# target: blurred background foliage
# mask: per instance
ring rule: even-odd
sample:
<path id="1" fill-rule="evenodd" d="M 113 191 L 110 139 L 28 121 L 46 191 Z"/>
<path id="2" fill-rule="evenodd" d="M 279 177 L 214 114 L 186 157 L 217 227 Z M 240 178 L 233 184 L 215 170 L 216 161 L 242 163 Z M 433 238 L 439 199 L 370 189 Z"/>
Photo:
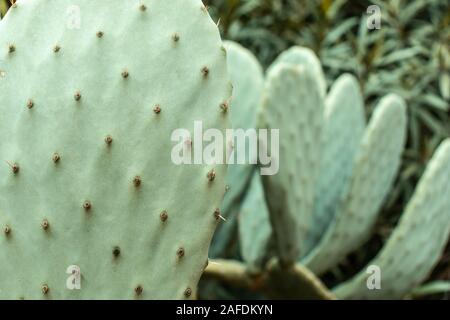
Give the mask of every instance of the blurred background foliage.
<path id="1" fill-rule="evenodd" d="M 253 52 L 264 67 L 268 67 L 278 54 L 294 45 L 312 48 L 321 59 L 329 85 L 344 72 L 352 73 L 359 79 L 366 104 L 368 118 L 377 102 L 383 95 L 392 92 L 400 95 L 408 102 L 408 143 L 404 153 L 401 171 L 385 205 L 371 241 L 362 249 L 351 256 L 345 264 L 328 276 L 332 282 L 348 278 L 376 254 L 390 234 L 436 146 L 444 138 L 450 136 L 450 0 L 361 0 L 357 1 L 335 0 L 204 0 L 214 20 L 218 22 L 223 38 L 239 42 Z M 450 279 L 450 245 L 430 279 Z M 382 13 L 381 29 L 369 30 L 366 26 L 369 5 L 378 5 Z M 4 16 L 10 5 L 10 0 L 0 0 L 0 16 Z"/>
<path id="2" fill-rule="evenodd" d="M 390 193 L 381 214 L 372 240 L 364 247 L 349 258 L 347 264 L 329 276 L 331 281 L 339 281 L 349 277 L 377 253 L 397 222 L 405 205 L 412 195 L 415 186 L 435 148 L 444 137 L 450 137 L 450 0 L 392 0 L 388 1 L 370 0 L 351 1 L 335 0 L 205 0 L 213 19 L 218 22 L 223 37 L 240 43 L 252 51 L 264 67 L 268 67 L 278 54 L 296 44 L 313 49 L 321 60 L 329 85 L 344 72 L 352 73 L 359 79 L 369 117 L 377 101 L 384 95 L 391 92 L 401 95 L 408 103 L 408 142 L 403 157 L 402 167 L 394 188 Z M 432 279 L 450 279 L 450 245 L 435 270 Z M 372 5 L 378 5 L 381 10 L 382 20 L 380 29 L 368 30 L 366 22 L 369 15 L 367 8 Z"/>

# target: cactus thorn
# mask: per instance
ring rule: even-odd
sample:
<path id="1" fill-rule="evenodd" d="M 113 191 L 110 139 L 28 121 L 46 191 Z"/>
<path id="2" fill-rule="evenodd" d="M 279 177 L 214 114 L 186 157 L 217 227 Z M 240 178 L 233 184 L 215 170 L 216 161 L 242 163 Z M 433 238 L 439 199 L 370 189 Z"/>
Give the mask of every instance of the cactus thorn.
<path id="1" fill-rule="evenodd" d="M 129 76 L 129 71 L 125 69 L 124 69 L 121 74 L 124 79 L 128 78 Z"/>
<path id="2" fill-rule="evenodd" d="M 58 153 L 54 153 L 52 157 L 53 162 L 56 163 L 60 160 L 60 155 Z"/>
<path id="3" fill-rule="evenodd" d="M 107 145 L 111 145 L 113 141 L 113 139 L 111 135 L 107 135 L 104 140 Z"/>
<path id="4" fill-rule="evenodd" d="M 185 255 L 185 251 L 183 247 L 181 247 L 177 249 L 177 253 L 176 251 L 178 257 L 181 258 Z"/>
<path id="5" fill-rule="evenodd" d="M 154 108 L 153 110 L 155 114 L 159 114 L 161 112 L 161 108 L 159 104 L 157 104 Z"/>
<path id="6" fill-rule="evenodd" d="M 184 292 L 185 297 L 187 297 L 187 298 L 191 296 L 192 292 L 192 289 L 188 287 Z"/>
<path id="7" fill-rule="evenodd" d="M 19 172 L 20 168 L 18 164 L 16 163 L 12 164 L 7 161 L 5 162 L 10 166 L 13 173 L 16 174 Z"/>
<path id="8" fill-rule="evenodd" d="M 4 232 L 6 236 L 9 236 L 11 232 L 11 226 L 10 228 L 7 224 L 4 229 Z"/>
<path id="9" fill-rule="evenodd" d="M 143 290 L 143 287 L 141 285 L 137 285 L 139 286 L 136 286 L 134 290 L 136 295 L 138 296 L 142 294 Z"/>
<path id="10" fill-rule="evenodd" d="M 141 184 L 142 180 L 140 176 L 135 176 L 133 179 L 133 183 L 135 187 L 139 187 Z"/>
<path id="11" fill-rule="evenodd" d="M 225 114 L 228 110 L 229 108 L 229 104 L 228 102 L 224 102 L 220 104 L 220 107 Z"/>
<path id="12" fill-rule="evenodd" d="M 208 67 L 206 66 L 204 66 L 201 70 L 202 73 L 204 78 L 207 78 L 209 75 L 210 71 Z"/>
<path id="13" fill-rule="evenodd" d="M 160 214 L 160 219 L 163 223 L 164 222 L 168 219 L 168 215 L 166 210 L 163 210 Z"/>
<path id="14" fill-rule="evenodd" d="M 216 208 L 214 212 L 214 217 L 217 219 L 215 220 L 223 219 L 221 220 L 226 221 L 226 219 L 222 216 L 219 208 Z"/>
<path id="15" fill-rule="evenodd" d="M 74 95 L 74 99 L 77 101 L 80 101 L 81 97 L 81 95 L 80 91 L 76 91 Z"/>
<path id="16" fill-rule="evenodd" d="M 213 168 L 212 170 L 210 170 L 207 174 L 207 178 L 210 182 L 214 181 L 214 180 L 216 176 L 216 174 Z"/>
<path id="17" fill-rule="evenodd" d="M 47 295 L 50 289 L 48 285 L 47 284 L 43 284 L 45 285 L 42 285 L 41 290 L 44 295 Z"/>
<path id="18" fill-rule="evenodd" d="M 48 230 L 48 229 L 50 225 L 49 226 L 49 221 L 46 219 L 44 219 L 41 224 L 42 227 L 44 231 Z"/>
<path id="19" fill-rule="evenodd" d="M 30 109 L 33 108 L 34 104 L 33 100 L 29 99 L 27 102 L 27 106 L 29 110 Z"/>
<path id="20" fill-rule="evenodd" d="M 116 258 L 119 257 L 119 256 L 121 253 L 120 247 L 118 246 L 116 246 L 114 247 L 112 252 L 114 257 Z"/>
<path id="21" fill-rule="evenodd" d="M 96 34 L 97 37 L 100 38 L 105 34 L 101 31 L 98 31 Z"/>
<path id="22" fill-rule="evenodd" d="M 92 206 L 90 201 L 89 200 L 86 200 L 85 202 L 84 200 L 83 207 L 86 211 L 89 211 L 90 210 Z"/>

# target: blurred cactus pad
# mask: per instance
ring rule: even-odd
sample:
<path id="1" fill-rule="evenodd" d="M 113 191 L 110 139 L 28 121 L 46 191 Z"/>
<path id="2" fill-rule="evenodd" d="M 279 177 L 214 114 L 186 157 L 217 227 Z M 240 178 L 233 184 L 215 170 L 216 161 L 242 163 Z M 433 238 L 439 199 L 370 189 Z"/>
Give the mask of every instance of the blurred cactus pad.
<path id="1" fill-rule="evenodd" d="M 0 290 L 1 299 L 450 299 L 450 1 L 435 0 L 361 0 L 169 0 L 0 0 L 0 137 Z M 192 130 L 195 121 L 202 121 L 204 129 L 279 130 L 279 146 L 258 144 L 259 148 L 265 147 L 280 170 L 274 175 L 261 175 L 262 163 L 177 165 L 171 160 L 173 131 L 182 128 Z M 195 147 L 195 141 L 185 137 L 183 151 Z"/>

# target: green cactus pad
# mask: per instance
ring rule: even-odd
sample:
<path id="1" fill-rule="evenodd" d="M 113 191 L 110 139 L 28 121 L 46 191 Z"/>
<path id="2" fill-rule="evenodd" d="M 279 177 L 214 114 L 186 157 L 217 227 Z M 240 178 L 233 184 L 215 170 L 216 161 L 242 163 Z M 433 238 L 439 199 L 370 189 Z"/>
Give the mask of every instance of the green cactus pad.
<path id="1" fill-rule="evenodd" d="M 270 222 L 269 213 L 265 200 L 261 179 L 259 172 L 254 172 L 252 179 L 251 184 L 243 202 L 238 219 L 239 219 L 239 235 L 241 252 L 243 259 L 250 270 L 260 270 L 268 259 L 269 247 L 272 234 L 272 230 Z"/>
<path id="2" fill-rule="evenodd" d="M 280 129 L 279 156 L 273 154 L 277 150 L 271 150 L 272 160 L 279 164 L 279 172 L 274 175 L 263 176 L 263 183 L 276 239 L 278 254 L 282 263 L 293 263 L 304 249 L 304 239 L 310 230 L 313 209 L 314 191 L 314 184 L 318 170 L 317 160 L 320 156 L 322 127 L 323 121 L 323 101 L 318 84 L 314 76 L 308 68 L 280 63 L 271 69 L 267 79 L 262 108 L 262 126 L 271 129 Z"/>
<path id="3" fill-rule="evenodd" d="M 336 205 L 343 192 L 347 189 L 355 157 L 364 134 L 365 124 L 364 105 L 357 79 L 348 73 L 338 78 L 332 87 L 325 101 L 324 130 L 323 137 L 324 142 L 321 159 L 321 166 L 315 193 L 315 206 L 311 232 L 306 239 L 306 255 L 318 243 L 332 221 L 336 211 Z"/>
<path id="4" fill-rule="evenodd" d="M 388 95 L 382 99 L 373 114 L 364 136 L 357 156 L 348 190 L 339 205 L 335 220 L 319 243 L 305 258 L 302 262 L 316 274 L 320 274 L 334 266 L 346 257 L 346 255 L 362 245 L 370 236 L 370 232 L 375 222 L 380 207 L 395 178 L 399 165 L 405 141 L 406 129 L 406 107 L 404 101 L 396 95 Z"/>
<path id="5" fill-rule="evenodd" d="M 369 265 L 379 266 L 381 273 L 381 288 L 369 290 L 366 283 L 369 275 L 365 269 L 349 281 L 337 287 L 335 291 L 339 298 L 348 299 L 398 299 L 402 297 L 425 280 L 440 257 L 449 238 L 450 226 L 450 202 L 446 196 L 450 194 L 450 139 L 446 139 L 438 148 L 428 165 L 418 185 L 414 194 L 396 228 L 380 253 Z"/>
<path id="6" fill-rule="evenodd" d="M 268 69 L 267 74 L 270 74 L 272 69 L 279 64 L 283 63 L 288 64 L 300 66 L 310 70 L 319 88 L 319 91 L 324 98 L 327 90 L 326 80 L 320 61 L 312 50 L 305 47 L 295 46 L 281 53 Z"/>
<path id="7" fill-rule="evenodd" d="M 195 297 L 197 283 L 207 260 L 209 243 L 218 221 L 217 213 L 225 188 L 225 165 L 176 165 L 171 160 L 172 149 L 176 143 L 171 141 L 172 130 L 180 128 L 192 129 L 195 120 L 203 120 L 203 128 L 225 129 L 228 125 L 227 115 L 219 107 L 231 97 L 231 86 L 227 77 L 226 58 L 217 28 L 200 0 L 93 1 L 89 0 L 19 0 L 0 23 L 0 91 L 2 116 L 0 154 L 3 164 L 0 171 L 0 299 L 150 299 L 154 298 L 179 299 Z M 69 275 L 65 272 L 71 264 L 81 268 L 81 290 L 70 290 L 65 286 Z M 203 144 L 194 140 L 192 144 L 182 141 L 188 149 Z"/>
<path id="8" fill-rule="evenodd" d="M 233 128 L 246 130 L 256 128 L 257 114 L 264 84 L 263 71 L 259 63 L 252 53 L 235 42 L 227 41 L 224 44 L 227 51 L 227 59 L 228 69 L 234 89 L 230 108 L 231 120 Z M 237 224 L 232 220 L 237 218 L 232 215 L 237 214 L 236 205 L 240 206 L 245 189 L 249 185 L 252 172 L 255 168 L 247 156 L 245 164 L 238 164 L 236 154 L 234 154 L 234 164 L 229 164 L 226 178 L 227 190 L 221 207 L 222 215 L 227 219 L 226 223 L 221 223 L 216 231 L 210 252 L 212 257 L 223 257 L 223 253 L 229 245 Z M 245 155 L 249 155 L 248 142 L 247 140 L 245 149 L 246 151 Z M 232 146 L 236 147 L 238 143 L 237 139 L 233 139 Z"/>

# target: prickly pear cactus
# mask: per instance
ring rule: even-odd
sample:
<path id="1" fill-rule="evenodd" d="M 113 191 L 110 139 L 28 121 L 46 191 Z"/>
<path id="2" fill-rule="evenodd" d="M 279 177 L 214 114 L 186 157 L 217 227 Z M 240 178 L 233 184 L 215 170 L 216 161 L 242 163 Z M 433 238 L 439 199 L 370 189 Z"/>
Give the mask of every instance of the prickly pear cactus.
<path id="1" fill-rule="evenodd" d="M 269 175 L 263 176 L 263 183 L 280 259 L 283 264 L 291 263 L 298 259 L 300 255 L 304 250 L 304 238 L 308 234 L 313 210 L 314 192 L 314 184 L 318 170 L 317 159 L 320 158 L 323 117 L 323 101 L 318 83 L 309 68 L 290 64 L 279 63 L 270 70 L 266 82 L 266 87 L 262 101 L 261 128 L 279 129 L 279 156 L 275 147 L 271 149 L 272 161 L 278 162 L 279 172 L 275 175 Z"/>
<path id="2" fill-rule="evenodd" d="M 368 264 L 379 267 L 381 279 L 381 287 L 377 290 L 368 290 L 367 281 L 368 274 L 365 269 L 349 281 L 338 286 L 335 290 L 338 297 L 344 299 L 366 298 L 375 299 L 396 299 L 401 298 L 425 280 L 440 257 L 448 240 L 450 231 L 450 202 L 447 197 L 450 193 L 450 185 L 448 180 L 450 176 L 450 139 L 446 139 L 437 149 L 418 185 L 415 192 L 399 222 L 397 227 L 377 257 Z"/>
<path id="3" fill-rule="evenodd" d="M 191 129 L 195 120 L 202 120 L 204 128 L 227 128 L 227 113 L 221 108 L 231 97 L 231 86 L 227 77 L 226 58 L 217 28 L 200 0 L 93 1 L 89 0 L 19 0 L 0 23 L 0 95 L 1 99 L 0 154 L 3 164 L 0 168 L 0 298 L 9 299 L 110 299 L 155 298 L 178 299 L 195 297 L 197 283 L 206 263 L 209 243 L 218 220 L 218 212 L 225 186 L 225 165 L 176 165 L 171 160 L 173 130 L 179 128 Z M 66 269 L 72 265 L 80 267 L 81 290 L 68 290 Z M 188 140 L 179 142 L 186 149 L 199 147 L 203 142 Z"/>
<path id="4" fill-rule="evenodd" d="M 302 254 L 306 255 L 319 241 L 332 221 L 336 212 L 336 204 L 348 186 L 354 162 L 354 158 L 359 149 L 360 143 L 364 134 L 365 124 L 364 105 L 357 79 L 349 74 L 344 74 L 336 80 L 325 100 L 323 141 L 321 163 L 315 193 L 313 221 L 311 223 L 311 231 L 305 241 L 306 251 Z"/>
<path id="5" fill-rule="evenodd" d="M 327 87 L 325 77 L 320 61 L 316 55 L 311 49 L 305 47 L 295 46 L 280 54 L 277 58 L 267 70 L 267 74 L 270 74 L 273 68 L 280 64 L 288 64 L 296 66 L 301 66 L 304 68 L 309 70 L 317 84 L 320 94 L 325 98 Z"/>
<path id="6" fill-rule="evenodd" d="M 242 204 L 238 218 L 239 222 L 239 234 L 241 253 L 244 260 L 250 270 L 261 270 L 269 258 L 270 243 L 272 236 L 272 229 L 270 223 L 269 212 L 265 201 L 264 190 L 259 172 L 254 172 L 249 189 Z"/>
<path id="7" fill-rule="evenodd" d="M 388 95 L 381 100 L 373 115 L 363 138 L 356 160 L 348 189 L 337 205 L 339 209 L 334 221 L 316 247 L 301 261 L 316 274 L 320 274 L 332 267 L 342 260 L 347 254 L 361 246 L 370 236 L 370 231 L 375 223 L 378 211 L 395 178 L 400 162 L 402 152 L 404 147 L 406 131 L 406 107 L 404 101 L 396 95 Z"/>
<path id="8" fill-rule="evenodd" d="M 264 85 L 264 80 L 262 68 L 257 60 L 252 53 L 237 43 L 230 41 L 225 41 L 224 45 L 227 51 L 227 63 L 230 76 L 234 88 L 230 106 L 231 122 L 233 129 L 244 131 L 256 128 L 257 114 L 261 96 Z M 246 150 L 245 155 L 249 154 L 249 141 L 243 141 L 233 138 L 233 140 L 229 141 L 227 147 L 231 157 L 233 157 L 233 163 L 229 163 L 226 179 L 226 193 L 221 208 L 222 214 L 228 221 L 219 225 L 214 237 L 210 252 L 211 257 L 223 256 L 227 248 L 230 247 L 230 242 L 236 234 L 237 222 L 236 218 L 246 189 L 250 183 L 252 172 L 255 170 L 256 158 L 253 165 L 248 156 L 242 164 L 241 162 L 242 150 Z M 240 151 L 239 157 L 235 151 L 242 143 L 246 143 L 245 147 Z"/>

